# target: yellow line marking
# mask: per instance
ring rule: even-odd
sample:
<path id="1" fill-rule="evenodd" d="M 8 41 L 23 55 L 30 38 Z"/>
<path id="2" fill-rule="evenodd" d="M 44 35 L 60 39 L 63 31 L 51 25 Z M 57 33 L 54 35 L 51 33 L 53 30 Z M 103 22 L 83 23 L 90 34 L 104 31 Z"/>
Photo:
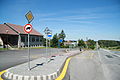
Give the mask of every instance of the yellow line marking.
<path id="1" fill-rule="evenodd" d="M 56 79 L 54 80 L 62 80 L 65 76 L 67 71 L 68 65 L 71 59 L 71 57 L 67 59 L 64 66 L 62 71 L 59 77 Z"/>
<path id="2" fill-rule="evenodd" d="M 0 72 L 0 80 L 3 80 L 1 77 L 2 74 L 6 72 L 6 70 L 4 70 Z"/>

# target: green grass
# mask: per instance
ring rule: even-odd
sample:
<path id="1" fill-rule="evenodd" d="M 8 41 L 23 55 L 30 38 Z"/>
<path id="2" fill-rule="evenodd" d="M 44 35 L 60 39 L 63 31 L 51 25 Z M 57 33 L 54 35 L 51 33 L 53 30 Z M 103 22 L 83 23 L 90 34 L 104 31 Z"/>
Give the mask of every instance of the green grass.
<path id="1" fill-rule="evenodd" d="M 115 46 L 117 47 L 110 47 L 105 49 L 107 49 L 115 51 L 120 51 L 120 46 Z"/>
<path id="2" fill-rule="evenodd" d="M 0 51 L 8 50 L 10 49 L 4 48 L 0 48 Z"/>
<path id="3" fill-rule="evenodd" d="M 30 49 L 45 49 L 46 47 L 33 47 Z M 51 48 L 52 47 L 48 47 L 47 48 Z"/>

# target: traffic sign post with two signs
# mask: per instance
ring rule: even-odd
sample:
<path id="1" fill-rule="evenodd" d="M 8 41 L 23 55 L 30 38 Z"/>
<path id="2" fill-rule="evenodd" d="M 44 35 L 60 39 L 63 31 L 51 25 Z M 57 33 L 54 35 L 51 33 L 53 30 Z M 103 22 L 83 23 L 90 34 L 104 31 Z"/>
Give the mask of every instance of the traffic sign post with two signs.
<path id="1" fill-rule="evenodd" d="M 28 32 L 28 70 L 31 70 L 30 65 L 30 55 L 29 42 L 29 35 L 32 30 L 32 25 L 30 23 L 34 18 L 31 11 L 30 11 L 24 16 L 27 18 L 28 22 L 29 23 L 24 26 L 24 30 L 27 34 Z"/>

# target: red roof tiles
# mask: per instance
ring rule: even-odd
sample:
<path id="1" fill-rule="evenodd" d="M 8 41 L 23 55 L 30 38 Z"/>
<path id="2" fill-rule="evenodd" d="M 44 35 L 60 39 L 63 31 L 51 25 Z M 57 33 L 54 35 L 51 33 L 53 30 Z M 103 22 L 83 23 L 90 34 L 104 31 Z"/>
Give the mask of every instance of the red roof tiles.
<path id="1" fill-rule="evenodd" d="M 13 24 L 7 23 L 3 24 L 0 24 L 0 34 L 6 34 L 6 30 L 8 30 L 8 34 L 11 34 L 18 35 L 18 33 L 21 34 L 28 34 L 24 32 L 24 30 L 23 26 Z M 33 29 L 30 34 L 32 35 L 36 35 L 43 36 L 42 34 L 38 32 L 34 29 Z"/>
<path id="2" fill-rule="evenodd" d="M 0 34 L 7 34 L 18 35 L 18 34 L 7 26 L 3 24 L 0 24 Z"/>

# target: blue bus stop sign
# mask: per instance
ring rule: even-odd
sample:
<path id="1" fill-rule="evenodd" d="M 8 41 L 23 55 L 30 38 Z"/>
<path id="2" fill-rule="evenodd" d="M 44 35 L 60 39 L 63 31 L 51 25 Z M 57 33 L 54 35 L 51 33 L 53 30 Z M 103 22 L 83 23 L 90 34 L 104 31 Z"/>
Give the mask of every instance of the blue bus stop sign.
<path id="1" fill-rule="evenodd" d="M 48 37 L 52 37 L 52 34 L 48 34 Z"/>
<path id="2" fill-rule="evenodd" d="M 63 39 L 59 39 L 59 42 L 63 42 Z"/>

